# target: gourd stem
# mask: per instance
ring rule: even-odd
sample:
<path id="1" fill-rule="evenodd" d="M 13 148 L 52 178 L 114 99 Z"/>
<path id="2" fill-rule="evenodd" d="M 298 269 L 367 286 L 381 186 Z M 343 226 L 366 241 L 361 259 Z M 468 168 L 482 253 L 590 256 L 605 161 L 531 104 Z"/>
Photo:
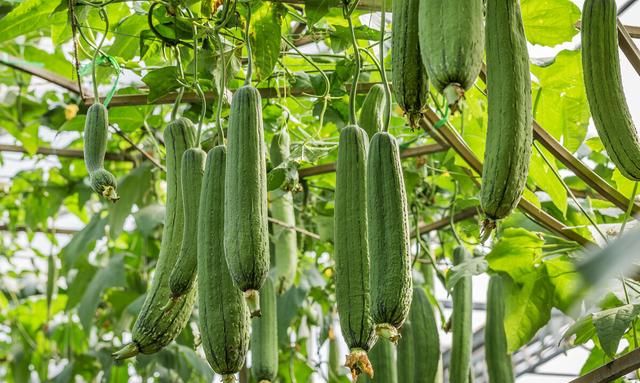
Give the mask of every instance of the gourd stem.
<path id="1" fill-rule="evenodd" d="M 103 8 L 100 8 L 99 12 L 105 23 L 105 30 L 103 35 L 95 50 L 92 61 L 92 76 L 94 96 L 94 103 L 99 103 L 99 95 L 97 79 L 97 58 L 103 44 L 106 39 L 107 34 L 109 29 L 109 22 L 107 13 L 105 12 Z"/>
<path id="2" fill-rule="evenodd" d="M 357 87 L 360 74 L 360 67 L 361 65 L 360 54 L 353 24 L 352 18 L 350 13 L 345 15 L 348 22 L 349 27 L 351 35 L 352 43 L 354 50 L 354 55 L 355 67 L 352 85 L 350 93 L 350 106 L 349 123 L 352 125 L 357 125 L 356 103 Z"/>
<path id="3" fill-rule="evenodd" d="M 226 78 L 226 63 L 224 55 L 224 48 L 222 40 L 218 32 L 214 33 L 219 47 L 219 60 L 221 64 L 220 75 L 220 79 L 218 87 L 218 95 L 216 115 L 216 123 L 219 136 L 218 138 L 219 144 L 224 145 L 224 131 L 222 125 L 222 119 L 221 115 L 223 104 L 223 99 L 225 95 L 226 87 L 225 88 Z"/>
<path id="4" fill-rule="evenodd" d="M 379 58 L 381 69 L 380 73 L 382 81 L 384 86 L 385 94 L 384 112 L 383 127 L 383 131 L 387 133 L 389 126 L 390 122 L 391 106 L 391 91 L 388 82 L 384 62 L 384 42 L 385 38 L 386 16 L 386 0 L 382 0 L 381 9 L 380 34 L 379 49 Z"/>
<path id="5" fill-rule="evenodd" d="M 180 88 L 172 109 L 171 118 L 172 121 L 177 118 L 177 114 L 184 92 L 184 86 Z M 176 46 L 174 46 L 174 51 L 179 78 L 182 80 L 184 79 L 184 71 L 181 60 L 181 54 L 179 48 Z"/>
<path id="6" fill-rule="evenodd" d="M 198 31 L 196 23 L 194 22 L 195 18 L 192 12 L 189 8 L 185 8 L 188 15 L 192 19 L 193 42 L 194 58 L 193 62 L 194 72 L 193 74 L 194 78 L 194 88 L 198 94 L 201 100 L 201 111 L 198 123 L 198 126 L 196 138 L 196 147 L 200 147 L 202 133 L 202 129 L 204 121 L 206 114 L 206 98 L 199 83 L 198 74 Z"/>
<path id="7" fill-rule="evenodd" d="M 247 9 L 247 13 L 245 35 L 245 41 L 247 49 L 248 60 L 247 63 L 248 66 L 244 85 L 251 85 L 252 79 L 252 63 L 253 65 L 252 53 L 249 30 L 250 30 L 251 11 L 251 7 L 249 3 L 246 4 Z"/>
<path id="8" fill-rule="evenodd" d="M 629 198 L 629 204 L 624 216 L 622 224 L 617 237 L 621 237 L 623 233 L 627 223 L 632 213 L 634 205 L 635 205 L 635 198 L 638 188 L 638 181 L 634 182 L 634 187 L 631 195 Z"/>

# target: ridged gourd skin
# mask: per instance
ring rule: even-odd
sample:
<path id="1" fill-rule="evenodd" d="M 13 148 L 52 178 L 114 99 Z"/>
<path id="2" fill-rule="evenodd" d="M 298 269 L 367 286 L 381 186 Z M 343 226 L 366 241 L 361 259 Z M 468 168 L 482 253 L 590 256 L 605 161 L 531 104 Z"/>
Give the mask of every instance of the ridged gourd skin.
<path id="1" fill-rule="evenodd" d="M 359 116 L 359 126 L 366 131 L 367 135 L 371 138 L 375 135 L 374 134 L 383 130 L 385 106 L 385 90 L 383 84 L 374 84 L 367 94 L 362 104 Z"/>
<path id="2" fill-rule="evenodd" d="M 397 362 L 398 382 L 417 383 L 433 383 L 442 382 L 438 374 L 441 359 L 439 333 L 434 310 L 423 288 L 414 286 L 411 308 L 409 317 L 401 329 L 401 338 L 398 345 Z"/>
<path id="3" fill-rule="evenodd" d="M 90 183 L 92 188 L 96 193 L 112 202 L 116 202 L 119 198 L 117 191 L 117 180 L 110 172 L 104 169 L 104 159 L 106 152 L 108 137 L 108 112 L 106 107 L 100 103 L 94 103 L 89 107 L 86 117 L 83 136 L 84 140 L 84 159 L 86 167 L 90 177 Z"/>
<path id="4" fill-rule="evenodd" d="M 370 283 L 370 263 L 368 249 L 367 226 L 367 206 L 366 181 L 368 136 L 364 130 L 353 124 L 342 129 L 339 140 L 336 176 L 334 219 L 334 245 L 336 298 L 342 333 L 350 350 L 345 366 L 350 368 L 354 381 L 361 372 L 371 375 L 371 367 L 366 353 L 376 341 L 373 323 L 370 312 L 371 308 Z"/>
<path id="5" fill-rule="evenodd" d="M 498 275 L 492 275 L 489 282 L 487 293 L 487 310 L 485 330 L 485 355 L 490 383 L 511 383 L 515 382 L 512 364 L 511 356 L 508 352 L 507 340 L 505 330 L 505 311 L 504 290 L 502 277 Z"/>
<path id="6" fill-rule="evenodd" d="M 225 246 L 227 263 L 235 284 L 245 294 L 252 316 L 260 315 L 259 290 L 265 280 L 270 264 L 268 222 L 268 202 L 266 176 L 266 152 L 264 137 L 260 94 L 257 89 L 251 86 L 243 86 L 236 91 L 232 99 L 227 140 L 226 182 L 225 191 Z"/>
<path id="7" fill-rule="evenodd" d="M 207 359 L 214 371 L 230 380 L 243 366 L 249 346 L 249 312 L 242 292 L 235 287 L 227 267 L 224 252 L 224 207 L 226 150 L 224 146 L 216 146 L 208 152 L 200 199 L 200 213 L 198 219 L 197 257 L 199 321 L 203 349 Z"/>
<path id="8" fill-rule="evenodd" d="M 360 378 L 358 382 L 389 383 L 399 383 L 398 378 L 396 362 L 396 347 L 390 342 L 377 342 L 369 353 L 369 357 L 375 372 L 373 379 L 363 374 Z"/>
<path id="9" fill-rule="evenodd" d="M 484 5 L 483 0 L 421 0 L 419 10 L 419 37 L 422 60 L 428 74 L 429 79 L 436 89 L 446 97 L 450 107 L 455 112 L 458 108 L 458 101 L 464 97 L 465 91 L 471 88 L 480 72 L 484 53 Z"/>
<path id="10" fill-rule="evenodd" d="M 467 383 L 469 379 L 469 374 L 471 366 L 472 338 L 472 281 L 471 276 L 464 276 L 457 281 L 453 288 L 452 296 L 453 304 L 453 311 L 451 320 L 452 326 L 452 335 L 451 358 L 449 372 L 449 379 L 450 383 Z M 463 246 L 459 246 L 454 249 L 453 256 L 453 264 L 458 265 L 470 259 L 470 255 Z"/>
<path id="11" fill-rule="evenodd" d="M 298 259 L 297 246 L 297 237 L 294 228 L 296 226 L 293 196 L 291 192 L 280 189 L 271 193 L 271 216 L 275 219 L 283 222 L 290 227 L 285 227 L 278 225 L 273 225 L 273 241 L 275 256 L 275 277 L 276 291 L 281 294 L 291 287 L 296 275 Z M 272 139 L 270 149 L 270 156 L 272 164 L 275 167 L 288 160 L 290 153 L 290 137 L 285 129 L 280 132 L 275 134 Z"/>
<path id="12" fill-rule="evenodd" d="M 197 239 L 199 204 L 200 200 L 201 188 L 207 154 L 201 148 L 191 148 L 184 152 L 182 159 L 181 179 L 182 197 L 183 208 L 185 213 L 182 246 L 175 267 L 171 272 L 169 280 L 169 284 L 172 294 L 172 300 L 185 294 L 193 287 L 197 272 Z"/>
<path id="13" fill-rule="evenodd" d="M 507 217 L 519 202 L 526 185 L 532 146 L 532 131 L 531 86 L 528 51 L 518 0 L 487 0 L 486 35 L 488 109 L 488 122 L 481 194 L 481 205 L 486 217 L 485 228 L 488 233 L 495 225 L 495 221 Z"/>
<path id="14" fill-rule="evenodd" d="M 423 110 L 427 104 L 429 87 L 427 74 L 422 63 L 418 33 L 420 21 L 419 16 L 419 5 L 421 0 L 395 0 L 392 5 L 393 18 L 392 31 L 392 75 L 393 91 L 397 102 L 408 117 L 411 126 L 416 128 L 418 120 L 422 115 Z"/>
<path id="15" fill-rule="evenodd" d="M 278 369 L 278 347 L 277 324 L 276 290 L 271 277 L 268 277 L 260 290 L 262 316 L 252 319 L 251 344 L 252 363 L 251 370 L 253 375 L 257 382 L 262 383 L 269 383 L 274 381 L 277 375 Z"/>
<path id="16" fill-rule="evenodd" d="M 88 172 L 91 173 L 104 167 L 104 159 L 106 151 L 108 136 L 108 112 L 106 107 L 100 103 L 94 103 L 88 108 L 85 122 L 84 135 L 84 160 Z"/>
<path id="17" fill-rule="evenodd" d="M 617 25 L 617 8 L 615 0 L 587 0 L 584 4 L 582 18 L 582 62 L 587 99 L 597 132 L 610 158 L 622 174 L 629 179 L 636 181 L 640 180 L 640 144 L 637 131 L 635 127 L 626 101 L 622 82 L 619 53 Z"/>
<path id="18" fill-rule="evenodd" d="M 169 275 L 175 266 L 180 250 L 183 237 L 184 221 L 184 213 L 182 201 L 182 191 L 180 185 L 182 156 L 184 152 L 195 145 L 195 130 L 192 123 L 187 118 L 180 118 L 168 124 L 164 132 L 164 138 L 166 149 L 166 174 L 167 196 L 165 220 L 158 259 L 153 277 L 143 304 L 132 331 L 132 342 L 113 355 L 117 359 L 124 359 L 140 353 L 147 354 L 155 353 L 170 343 L 185 327 L 191 314 L 195 299 L 196 289 L 192 289 L 186 294 L 179 298 L 167 309 L 163 310 L 172 295 L 168 285 L 169 281 Z"/>
<path id="19" fill-rule="evenodd" d="M 367 177 L 367 202 L 370 207 L 367 211 L 368 215 L 368 240 L 371 263 L 371 278 L 372 318 L 376 326 L 377 334 L 396 343 L 399 337 L 398 331 L 408 316 L 412 297 L 412 279 L 407 200 L 403 173 L 399 149 L 395 137 L 385 131 L 374 134 L 369 146 Z"/>

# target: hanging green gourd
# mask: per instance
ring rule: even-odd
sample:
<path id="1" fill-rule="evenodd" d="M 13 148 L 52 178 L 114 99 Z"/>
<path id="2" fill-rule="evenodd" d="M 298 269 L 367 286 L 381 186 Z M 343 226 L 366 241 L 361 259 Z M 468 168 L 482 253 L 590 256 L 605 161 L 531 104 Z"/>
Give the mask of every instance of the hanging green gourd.
<path id="1" fill-rule="evenodd" d="M 458 111 L 458 102 L 464 98 L 465 91 L 472 87 L 481 69 L 484 52 L 484 7 L 483 0 L 421 0 L 419 8 L 419 36 L 421 57 L 431 82 L 438 91 L 444 95 L 452 112 Z"/>
<path id="2" fill-rule="evenodd" d="M 388 132 L 390 111 L 390 93 L 384 68 L 384 22 L 381 28 L 380 55 L 381 73 L 386 95 L 384 104 L 383 130 L 374 134 L 369 145 L 369 152 L 367 168 L 367 202 L 372 208 L 368 208 L 368 240 L 371 264 L 372 318 L 375 324 L 377 334 L 394 342 L 399 339 L 399 330 L 408 315 L 412 297 L 412 283 L 407 200 L 399 148 L 395 137 Z M 385 11 L 383 3 L 382 20 L 384 21 Z"/>
<path id="3" fill-rule="evenodd" d="M 104 160 L 108 138 L 108 129 L 109 125 L 107 107 L 100 102 L 97 78 L 98 55 L 106 38 L 106 32 L 105 32 L 102 37 L 94 53 L 92 64 L 92 75 L 94 98 L 94 104 L 90 106 L 87 112 L 83 134 L 84 140 L 84 158 L 86 167 L 89 174 L 92 189 L 101 196 L 112 202 L 118 201 L 119 197 L 117 191 L 117 181 L 113 174 L 104 168 Z M 101 7 L 100 11 L 106 25 L 105 31 L 109 31 L 109 23 L 105 11 Z"/>
<path id="4" fill-rule="evenodd" d="M 334 214 L 334 246 L 336 297 L 341 329 L 349 350 L 345 365 L 350 369 L 354 382 L 362 372 L 372 376 L 373 372 L 367 353 L 376 341 L 375 334 L 370 312 L 371 308 L 367 222 L 366 165 L 368 138 L 366 132 L 357 125 L 355 97 L 360 70 L 360 55 L 351 17 L 354 3 L 345 3 L 343 11 L 350 27 L 355 60 L 355 71 L 350 95 L 349 124 L 340 133 L 336 171 L 335 203 Z"/>
<path id="5" fill-rule="evenodd" d="M 296 275 L 298 259 L 296 231 L 294 229 L 296 225 L 294 204 L 292 192 L 279 188 L 271 193 L 271 217 L 287 225 L 285 226 L 274 225 L 273 230 L 273 241 L 275 256 L 275 282 L 276 290 L 280 295 L 287 290 L 292 284 Z M 290 138 L 285 126 L 282 130 L 274 135 L 271 142 L 270 151 L 270 156 L 273 167 L 276 167 L 289 159 L 290 151 Z"/>
<path id="6" fill-rule="evenodd" d="M 225 254 L 230 273 L 237 287 L 244 292 L 252 316 L 260 316 L 259 291 L 266 277 L 270 265 L 267 198 L 266 162 L 261 102 L 261 96 L 257 89 L 251 85 L 252 73 L 252 65 L 249 29 L 251 10 L 247 5 L 248 12 L 245 36 L 249 62 L 244 86 L 237 90 L 232 98 L 227 138 L 227 149 L 225 199 Z"/>
<path id="7" fill-rule="evenodd" d="M 488 120 L 486 139 L 486 146 L 489 150 L 485 150 L 481 192 L 481 206 L 485 215 L 482 231 L 483 240 L 487 238 L 496 225 L 496 221 L 507 217 L 517 205 L 525 189 L 529 166 L 533 138 L 532 117 L 531 80 L 526 39 L 518 0 L 487 0 L 486 33 Z"/>
<path id="8" fill-rule="evenodd" d="M 393 15 L 392 34 L 392 81 L 394 94 L 398 104 L 405 113 L 412 127 L 416 127 L 428 100 L 429 88 L 427 73 L 423 66 L 420 52 L 419 35 L 418 31 L 420 22 L 418 10 L 421 0 L 394 0 L 392 4 Z"/>
<path id="9" fill-rule="evenodd" d="M 169 278 L 169 284 L 173 300 L 189 292 L 193 287 L 197 273 L 197 237 L 199 208 L 201 188 L 207 154 L 200 147 L 202 131 L 206 110 L 206 99 L 199 84 L 198 75 L 198 58 L 199 54 L 198 37 L 198 30 L 194 23 L 193 28 L 194 39 L 193 86 L 201 100 L 201 110 L 196 137 L 196 147 L 186 150 L 183 155 L 181 172 L 182 202 L 185 214 L 182 244 L 178 258 Z M 179 73 L 183 72 L 180 62 L 178 63 Z M 191 11 L 186 10 L 191 18 Z"/>

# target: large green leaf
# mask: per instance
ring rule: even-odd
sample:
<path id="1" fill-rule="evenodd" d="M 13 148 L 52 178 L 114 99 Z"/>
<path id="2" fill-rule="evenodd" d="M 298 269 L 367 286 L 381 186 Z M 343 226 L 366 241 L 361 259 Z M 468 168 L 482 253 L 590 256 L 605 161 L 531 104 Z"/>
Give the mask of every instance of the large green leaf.
<path id="1" fill-rule="evenodd" d="M 250 36 L 252 48 L 252 56 L 254 61 L 255 71 L 258 79 L 264 80 L 272 73 L 279 57 L 281 44 L 281 31 L 283 18 L 286 13 L 286 8 L 278 2 L 263 2 L 257 10 L 253 11 L 251 18 Z"/>
<path id="2" fill-rule="evenodd" d="M 585 139 L 589 122 L 590 115 L 584 85 L 580 52 L 563 50 L 557 56 L 551 65 L 543 66 L 532 65 L 531 69 L 537 80 L 533 84 L 534 116 L 539 123 L 571 152 L 575 152 Z"/>
<path id="3" fill-rule="evenodd" d="M 578 33 L 576 25 L 581 15 L 579 8 L 569 0 L 521 0 L 522 15 L 527 39 L 533 44 L 538 44 L 548 46 L 554 46 L 570 40 Z"/>
<path id="4" fill-rule="evenodd" d="M 486 258 L 492 270 L 504 272 L 511 276 L 514 280 L 518 281 L 536 271 L 535 264 L 542 254 L 542 246 L 544 242 L 537 234 L 521 229 L 507 228 L 501 235 L 498 241 Z"/>
<path id="5" fill-rule="evenodd" d="M 640 312 L 640 305 L 634 305 L 630 304 L 598 312 L 593 314 L 592 319 L 602 348 L 608 356 L 613 357 L 616 355 L 620 340 L 629 327 L 632 321 L 637 317 Z"/>
<path id="6" fill-rule="evenodd" d="M 101 301 L 101 296 L 104 289 L 111 287 L 125 286 L 124 254 L 117 254 L 110 259 L 108 263 L 97 272 L 87 287 L 85 292 L 78 306 L 78 314 L 81 323 L 86 333 L 89 334 L 93 318 L 96 310 Z"/>
<path id="7" fill-rule="evenodd" d="M 22 2 L 7 15 L 0 20 L 0 43 L 8 41 L 31 32 L 50 27 L 54 24 L 64 24 L 66 21 L 66 13 L 62 12 L 51 14 L 56 8 L 59 2 L 44 0 L 27 0 Z"/>
<path id="8" fill-rule="evenodd" d="M 149 162 L 143 164 L 121 179 L 118 185 L 118 191 L 121 197 L 117 203 L 110 205 L 109 210 L 109 228 L 111 237 L 116 238 L 121 232 L 126 219 L 129 215 L 133 207 L 152 186 L 151 181 L 152 180 L 151 173 L 152 166 Z"/>

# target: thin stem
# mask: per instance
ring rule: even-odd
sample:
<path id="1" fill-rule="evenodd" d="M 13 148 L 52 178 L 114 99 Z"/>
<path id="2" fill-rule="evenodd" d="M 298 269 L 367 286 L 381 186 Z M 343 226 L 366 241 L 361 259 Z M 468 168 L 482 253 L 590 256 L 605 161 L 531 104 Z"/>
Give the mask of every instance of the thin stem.
<path id="1" fill-rule="evenodd" d="M 97 46 L 93 56 L 92 63 L 92 76 L 94 96 L 94 102 L 99 102 L 99 95 L 97 79 L 97 58 L 101 48 L 103 44 L 106 39 L 107 33 L 109 29 L 109 22 L 107 13 L 105 12 L 103 8 L 100 8 L 99 12 L 105 23 L 105 31 L 100 41 Z"/>
<path id="2" fill-rule="evenodd" d="M 352 86 L 350 93 L 350 108 L 349 121 L 350 125 L 357 125 L 356 101 L 357 91 L 357 86 L 360 74 L 360 69 L 361 61 L 360 54 L 354 28 L 354 27 L 350 12 L 345 15 L 348 22 L 349 27 L 351 35 L 352 43 L 354 49 L 354 53 L 355 67 Z"/>
<path id="3" fill-rule="evenodd" d="M 388 82 L 384 62 L 384 42 L 385 38 L 386 16 L 386 0 L 382 0 L 381 11 L 380 31 L 379 50 L 379 60 L 381 68 L 381 76 L 385 91 L 385 108 L 383 126 L 383 131 L 386 132 L 388 131 L 390 123 L 391 107 L 391 91 Z"/>
<path id="4" fill-rule="evenodd" d="M 193 72 L 194 80 L 194 87 L 201 99 L 201 111 L 199 119 L 196 140 L 196 147 L 200 147 L 201 140 L 204 120 L 206 115 L 206 98 L 199 83 L 198 74 L 198 53 L 199 49 L 198 38 L 198 31 L 196 23 L 193 20 L 195 20 L 194 16 L 192 12 L 189 8 L 185 8 L 188 15 L 192 20 L 193 41 L 194 51 L 194 74 Z"/>
<path id="5" fill-rule="evenodd" d="M 251 85 L 252 79 L 252 66 L 253 62 L 251 45 L 250 38 L 250 29 L 251 11 L 251 7 L 249 3 L 246 4 L 247 9 L 247 13 L 245 35 L 245 40 L 247 51 L 248 58 L 247 61 L 248 68 L 247 69 L 245 81 L 244 86 Z"/>
<path id="6" fill-rule="evenodd" d="M 219 47 L 219 59 L 221 64 L 220 75 L 220 79 L 218 89 L 218 94 L 216 116 L 216 123 L 219 136 L 219 143 L 224 146 L 224 132 L 222 124 L 222 118 L 221 116 L 223 104 L 223 98 L 225 94 L 226 74 L 226 62 L 224 54 L 224 47 L 221 39 L 219 33 L 214 33 Z"/>
<path id="7" fill-rule="evenodd" d="M 183 66 L 182 67 L 181 54 L 178 46 L 174 46 L 174 52 L 176 60 L 176 65 L 178 70 L 179 78 L 183 80 L 185 76 Z M 174 104 L 171 115 L 171 120 L 175 120 L 177 118 L 177 114 L 182 98 L 184 94 L 184 86 L 182 86 L 179 91 Z"/>
<path id="8" fill-rule="evenodd" d="M 450 225 L 453 236 L 459 246 L 463 245 L 455 227 L 455 203 L 458 192 L 458 182 L 454 180 L 454 190 L 451 202 L 450 213 Z"/>
<path id="9" fill-rule="evenodd" d="M 629 199 L 629 204 L 622 223 L 618 236 L 619 238 L 623 234 L 627 223 L 632 213 L 634 205 L 635 205 L 635 198 L 637 191 L 638 187 L 638 183 L 637 180 L 634 184 L 634 188 L 633 189 L 632 194 Z"/>

